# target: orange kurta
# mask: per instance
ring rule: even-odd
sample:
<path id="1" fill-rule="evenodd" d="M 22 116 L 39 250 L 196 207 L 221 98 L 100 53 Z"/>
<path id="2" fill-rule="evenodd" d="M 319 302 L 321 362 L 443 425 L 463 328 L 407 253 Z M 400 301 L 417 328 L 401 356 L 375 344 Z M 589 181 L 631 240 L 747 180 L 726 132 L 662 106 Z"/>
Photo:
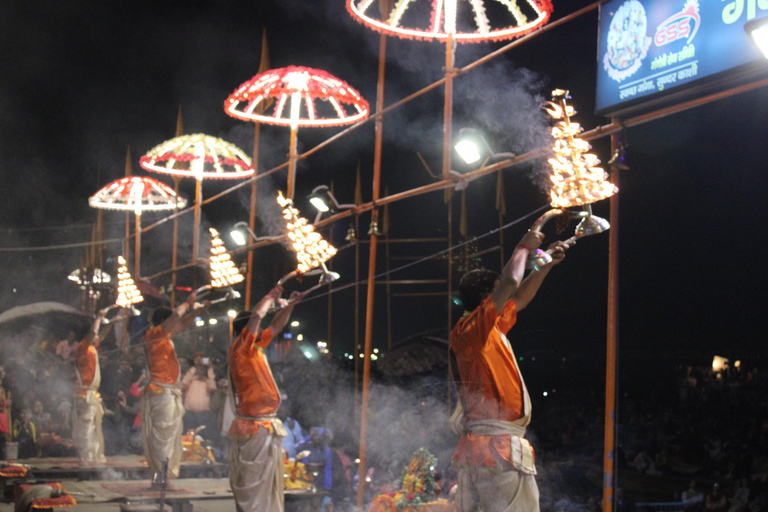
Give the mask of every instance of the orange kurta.
<path id="1" fill-rule="evenodd" d="M 230 428 L 229 434 L 231 438 L 241 440 L 248 439 L 257 433 L 261 426 L 272 431 L 272 424 L 268 421 L 255 421 L 244 418 L 275 414 L 280 404 L 280 396 L 269 365 L 263 350 L 268 346 L 272 339 L 272 331 L 268 328 L 259 336 L 249 331 L 246 326 L 230 347 L 228 354 L 228 359 L 231 383 L 236 401 L 236 416 Z"/>
<path id="2" fill-rule="evenodd" d="M 146 333 L 144 340 L 144 346 L 150 373 L 150 382 L 147 387 L 146 391 L 151 394 L 159 394 L 164 392 L 163 387 L 151 382 L 156 382 L 172 386 L 178 383 L 180 372 L 180 368 L 177 360 L 173 343 L 169 334 L 165 333 L 161 326 L 151 327 Z"/>
<path id="3" fill-rule="evenodd" d="M 455 359 L 456 369 L 458 373 L 460 398 L 464 407 L 465 421 L 480 420 L 499 420 L 511 422 L 523 416 L 523 385 L 514 360 L 514 355 L 504 335 L 515 325 L 517 312 L 515 303 L 511 300 L 506 303 L 501 313 L 497 313 L 490 295 L 473 312 L 459 320 L 450 335 L 450 350 Z M 496 454 L 511 463 L 510 435 L 483 436 L 466 433 L 460 440 L 452 458 L 453 466 L 457 469 L 473 469 L 494 468 L 496 464 Z"/>
<path id="4" fill-rule="evenodd" d="M 97 350 L 101 340 L 96 336 L 92 345 L 84 339 L 77 346 L 75 350 L 75 363 L 81 379 L 81 387 L 76 388 L 75 395 L 86 397 L 87 393 L 87 389 L 83 389 L 91 386 L 95 377 L 98 361 L 98 354 Z"/>

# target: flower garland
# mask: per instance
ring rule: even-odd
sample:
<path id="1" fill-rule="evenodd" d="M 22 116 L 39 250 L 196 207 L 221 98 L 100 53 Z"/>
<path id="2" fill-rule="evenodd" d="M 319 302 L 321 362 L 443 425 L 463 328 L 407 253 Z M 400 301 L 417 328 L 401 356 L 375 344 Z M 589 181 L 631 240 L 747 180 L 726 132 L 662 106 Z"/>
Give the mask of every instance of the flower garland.
<path id="1" fill-rule="evenodd" d="M 436 480 L 437 459 L 424 446 L 416 451 L 409 465 L 404 468 L 399 481 L 399 490 L 387 492 L 375 498 L 370 509 L 382 512 L 386 511 L 393 512 L 393 510 L 401 511 L 409 507 L 417 508 L 424 504 L 434 501 L 441 490 Z"/>

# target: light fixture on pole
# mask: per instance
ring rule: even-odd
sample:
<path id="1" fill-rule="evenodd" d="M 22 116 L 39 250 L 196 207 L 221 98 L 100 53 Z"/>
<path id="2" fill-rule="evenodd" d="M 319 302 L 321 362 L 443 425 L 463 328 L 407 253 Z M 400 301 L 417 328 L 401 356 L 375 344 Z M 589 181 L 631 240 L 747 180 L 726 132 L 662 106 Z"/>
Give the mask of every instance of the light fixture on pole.
<path id="1" fill-rule="evenodd" d="M 764 18 L 755 19 L 746 23 L 744 29 L 752 40 L 754 45 L 758 48 L 766 59 L 768 59 L 768 17 L 762 17 Z"/>
<path id="2" fill-rule="evenodd" d="M 233 225 L 232 229 L 230 231 L 230 236 L 235 243 L 240 246 L 247 246 L 248 238 L 243 234 L 243 230 L 252 238 L 254 242 L 265 240 L 271 240 L 279 238 L 274 236 L 266 236 L 258 237 L 251 229 L 246 221 L 240 221 Z"/>
<path id="3" fill-rule="evenodd" d="M 329 212 L 337 212 L 346 209 L 353 209 L 358 206 L 355 204 L 339 204 L 337 200 L 330 190 L 328 186 L 324 185 L 319 185 L 313 189 L 311 193 L 308 197 L 310 202 L 318 211 L 317 215 L 315 219 L 316 224 L 319 220 L 323 213 Z"/>
<path id="4" fill-rule="evenodd" d="M 514 158 L 516 155 L 510 152 L 497 153 L 493 151 L 487 141 L 479 130 L 471 128 L 462 128 L 459 131 L 454 148 L 467 165 L 471 165 L 481 160 L 484 156 L 489 159 L 504 158 Z"/>

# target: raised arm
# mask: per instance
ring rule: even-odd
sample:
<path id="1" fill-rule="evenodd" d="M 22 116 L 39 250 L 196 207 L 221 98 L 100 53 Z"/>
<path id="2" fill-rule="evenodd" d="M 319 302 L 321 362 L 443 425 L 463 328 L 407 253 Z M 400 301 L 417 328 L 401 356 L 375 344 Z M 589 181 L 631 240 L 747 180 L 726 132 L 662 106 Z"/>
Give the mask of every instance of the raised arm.
<path id="1" fill-rule="evenodd" d="M 554 265 L 559 264 L 565 256 L 565 252 L 571 246 L 561 241 L 556 241 L 548 247 L 551 252 L 552 262 L 542 267 L 537 271 L 532 271 L 520 284 L 514 293 L 512 297 L 515 303 L 517 311 L 523 310 L 531 301 L 535 296 L 544 279 L 548 274 Z"/>
<path id="2" fill-rule="evenodd" d="M 273 336 L 283 330 L 289 319 L 295 305 L 303 299 L 304 294 L 295 290 L 289 298 L 288 305 L 277 312 L 271 322 L 270 326 Z"/>
<path id="3" fill-rule="evenodd" d="M 91 345 L 97 342 L 97 340 L 101 339 L 100 330 L 101 324 L 106 314 L 104 310 L 100 310 L 98 313 L 96 318 L 88 332 L 85 337 L 86 342 Z M 106 331 L 104 335 L 105 337 L 108 332 L 107 326 L 110 327 L 110 325 L 105 326 Z"/>
<path id="4" fill-rule="evenodd" d="M 204 300 L 202 306 L 197 307 L 193 307 L 187 311 L 181 319 L 176 329 L 175 333 L 181 332 L 189 327 L 195 318 L 210 307 L 210 303 L 208 300 Z"/>
<path id="5" fill-rule="evenodd" d="M 251 312 L 251 316 L 247 325 L 247 329 L 252 333 L 257 333 L 261 321 L 268 312 L 271 307 L 277 302 L 281 295 L 283 290 L 282 286 L 276 286 L 255 305 Z"/>
<path id="6" fill-rule="evenodd" d="M 172 335 L 179 332 L 188 327 L 196 315 L 196 312 L 192 314 L 195 311 L 194 306 L 196 302 L 196 294 L 193 292 L 188 295 L 184 303 L 181 304 L 174 309 L 170 317 L 165 320 L 162 325 L 164 332 Z"/>
<path id="7" fill-rule="evenodd" d="M 500 313 L 503 309 L 507 301 L 513 297 L 523 280 L 528 255 L 539 247 L 545 236 L 539 232 L 528 231 L 523 237 L 521 241 L 516 247 L 512 255 L 504 267 L 499 278 L 499 283 L 494 289 L 492 293 L 492 297 L 496 311 Z M 518 305 L 518 310 L 522 309 Z"/>

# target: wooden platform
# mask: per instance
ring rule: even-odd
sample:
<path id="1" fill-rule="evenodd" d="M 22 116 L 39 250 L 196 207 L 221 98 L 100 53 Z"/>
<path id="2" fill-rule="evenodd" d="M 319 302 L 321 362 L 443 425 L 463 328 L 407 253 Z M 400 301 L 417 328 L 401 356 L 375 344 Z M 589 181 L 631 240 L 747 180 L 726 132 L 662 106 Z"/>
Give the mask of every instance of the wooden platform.
<path id="1" fill-rule="evenodd" d="M 150 480 L 110 481 L 89 480 L 91 481 L 61 481 L 62 486 L 69 492 L 74 494 L 79 505 L 113 502 L 114 503 L 160 503 L 160 490 L 152 488 Z M 228 478 L 190 478 L 170 480 L 165 493 L 165 503 L 176 511 L 185 512 L 193 510 L 191 503 L 215 500 L 229 502 L 234 508 L 234 499 Z M 285 502 L 303 502 L 308 510 L 319 511 L 322 498 L 325 492 L 285 491 Z"/>
<path id="2" fill-rule="evenodd" d="M 120 455 L 108 457 L 106 462 L 81 465 L 79 459 L 75 457 L 21 459 L 17 462 L 28 466 L 29 478 L 42 479 L 78 479 L 83 480 L 90 479 L 101 480 L 124 479 L 149 479 L 151 475 L 144 457 L 137 455 Z M 219 462 L 205 464 L 201 462 L 181 462 L 180 478 L 218 478 L 228 476 L 228 464 Z"/>

